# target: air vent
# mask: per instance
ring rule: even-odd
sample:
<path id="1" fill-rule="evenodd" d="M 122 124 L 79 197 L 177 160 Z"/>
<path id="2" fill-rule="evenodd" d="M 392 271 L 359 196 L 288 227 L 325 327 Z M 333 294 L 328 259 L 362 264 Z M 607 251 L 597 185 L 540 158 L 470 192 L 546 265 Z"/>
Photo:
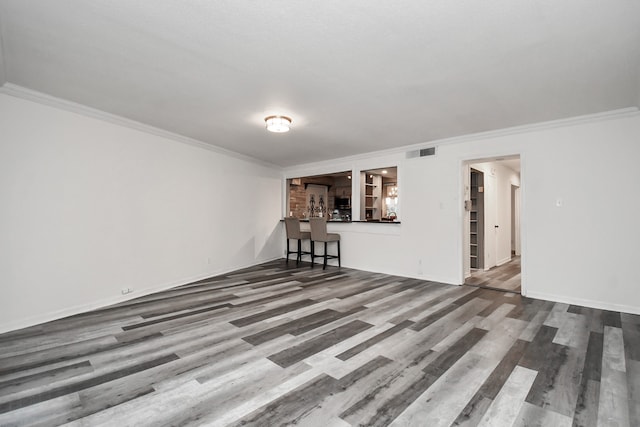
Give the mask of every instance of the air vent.
<path id="1" fill-rule="evenodd" d="M 432 147 L 428 148 L 422 149 L 419 151 L 419 155 L 420 157 L 429 156 L 435 155 L 435 147 Z"/>
<path id="2" fill-rule="evenodd" d="M 430 148 L 426 148 L 414 151 L 407 152 L 406 155 L 407 158 L 411 158 L 420 157 L 431 156 L 435 155 L 436 151 L 436 147 L 428 147 Z"/>

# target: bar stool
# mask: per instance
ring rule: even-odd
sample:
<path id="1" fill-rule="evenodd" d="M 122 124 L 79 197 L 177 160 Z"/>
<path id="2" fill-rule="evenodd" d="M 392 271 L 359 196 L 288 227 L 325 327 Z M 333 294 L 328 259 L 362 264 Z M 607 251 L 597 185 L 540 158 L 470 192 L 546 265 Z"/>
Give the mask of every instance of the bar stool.
<path id="1" fill-rule="evenodd" d="M 289 256 L 292 252 L 297 254 L 296 262 L 296 266 L 301 260 L 302 254 L 310 254 L 310 252 L 303 252 L 301 246 L 302 240 L 310 240 L 310 232 L 302 232 L 300 229 L 300 223 L 298 219 L 291 217 L 287 217 L 285 220 L 287 243 L 287 254 L 286 259 L 287 265 L 289 260 Z M 290 251 L 290 239 L 297 240 L 297 251 Z"/>
<path id="2" fill-rule="evenodd" d="M 311 240 L 311 260 L 312 264 L 311 267 L 313 267 L 315 257 L 324 257 L 323 270 L 326 269 L 328 258 L 337 258 L 339 267 L 341 266 L 340 251 L 340 235 L 336 233 L 327 233 L 327 229 L 326 220 L 323 218 L 310 218 Z M 337 242 L 337 255 L 327 255 L 327 247 L 329 242 Z M 324 255 L 315 255 L 315 242 L 324 242 Z"/>

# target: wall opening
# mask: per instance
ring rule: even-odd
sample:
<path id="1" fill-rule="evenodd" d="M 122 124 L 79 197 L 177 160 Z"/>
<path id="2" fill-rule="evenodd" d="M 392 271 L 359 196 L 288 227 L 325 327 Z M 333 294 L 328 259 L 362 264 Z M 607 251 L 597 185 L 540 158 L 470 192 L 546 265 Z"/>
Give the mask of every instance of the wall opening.
<path id="1" fill-rule="evenodd" d="M 521 184 L 520 167 L 520 156 L 515 156 L 469 160 L 463 165 L 464 181 L 465 210 L 463 230 L 464 241 L 463 262 L 465 277 L 464 283 L 468 285 L 519 293 L 522 292 L 520 236 L 520 188 Z"/>

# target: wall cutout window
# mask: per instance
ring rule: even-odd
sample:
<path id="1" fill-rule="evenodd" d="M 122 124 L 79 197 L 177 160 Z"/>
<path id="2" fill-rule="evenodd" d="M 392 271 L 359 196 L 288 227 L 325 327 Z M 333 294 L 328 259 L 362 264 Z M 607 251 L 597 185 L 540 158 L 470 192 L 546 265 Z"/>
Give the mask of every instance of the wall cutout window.
<path id="1" fill-rule="evenodd" d="M 351 170 L 328 174 L 287 179 L 289 197 L 288 202 L 289 215 L 303 220 L 314 217 L 325 217 L 330 221 L 351 221 L 352 217 L 351 206 L 352 189 Z"/>
<path id="2" fill-rule="evenodd" d="M 391 167 L 361 171 L 360 174 L 360 219 L 366 221 L 396 221 L 398 217 L 398 190 L 397 167 Z"/>

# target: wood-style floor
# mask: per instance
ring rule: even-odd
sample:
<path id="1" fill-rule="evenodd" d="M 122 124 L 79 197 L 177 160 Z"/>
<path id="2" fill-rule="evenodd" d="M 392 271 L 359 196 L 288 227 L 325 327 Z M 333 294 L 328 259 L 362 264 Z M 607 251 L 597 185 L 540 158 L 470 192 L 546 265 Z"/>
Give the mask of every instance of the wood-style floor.
<path id="1" fill-rule="evenodd" d="M 58 425 L 163 426 L 167 425 L 258 426 L 439 426 L 462 425 L 503 426 L 640 425 L 640 320 L 638 316 L 524 298 L 516 294 L 462 286 L 455 286 L 334 267 L 311 269 L 281 260 L 198 282 L 96 311 L 18 331 L 0 335 L 0 425 Z"/>
<path id="2" fill-rule="evenodd" d="M 494 267 L 487 271 L 481 270 L 471 270 L 471 276 L 465 280 L 465 284 L 479 287 L 487 289 L 501 290 L 519 293 L 521 292 L 521 256 L 514 256 L 510 261 L 500 266 Z"/>

